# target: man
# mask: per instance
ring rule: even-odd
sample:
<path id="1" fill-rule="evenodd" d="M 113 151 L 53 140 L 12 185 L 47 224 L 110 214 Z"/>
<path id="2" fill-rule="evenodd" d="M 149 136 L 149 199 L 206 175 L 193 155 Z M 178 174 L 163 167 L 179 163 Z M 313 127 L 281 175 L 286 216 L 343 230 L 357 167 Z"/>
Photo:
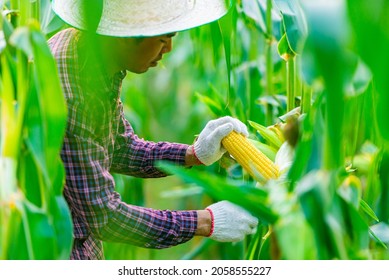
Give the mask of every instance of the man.
<path id="1" fill-rule="evenodd" d="M 68 106 L 68 122 L 61 155 L 66 171 L 66 182 L 64 193 L 72 214 L 74 229 L 74 242 L 71 259 L 103 259 L 102 241 L 122 242 L 149 248 L 164 248 L 180 244 L 189 240 L 195 235 L 207 236 L 215 240 L 229 242 L 241 240 L 246 235 L 255 232 L 258 221 L 242 208 L 226 201 L 215 203 L 204 210 L 190 211 L 162 211 L 125 204 L 115 190 L 115 184 L 111 172 L 141 177 L 159 177 L 167 175 L 155 167 L 155 161 L 166 160 L 179 165 L 190 166 L 201 164 L 209 165 L 219 160 L 225 151 L 221 145 L 221 139 L 234 130 L 247 136 L 247 127 L 237 119 L 226 117 L 211 121 L 203 129 L 194 145 L 161 142 L 155 143 L 139 139 L 124 116 L 120 96 L 120 87 L 126 71 L 142 73 L 157 65 L 159 60 L 172 49 L 172 39 L 177 32 L 216 20 L 227 12 L 224 0 L 171 1 L 123 0 L 104 0 L 100 19 L 95 30 L 91 30 L 82 14 L 83 6 L 80 0 L 53 0 L 53 9 L 64 21 L 74 27 L 61 31 L 48 41 L 58 65 L 59 75 Z"/>

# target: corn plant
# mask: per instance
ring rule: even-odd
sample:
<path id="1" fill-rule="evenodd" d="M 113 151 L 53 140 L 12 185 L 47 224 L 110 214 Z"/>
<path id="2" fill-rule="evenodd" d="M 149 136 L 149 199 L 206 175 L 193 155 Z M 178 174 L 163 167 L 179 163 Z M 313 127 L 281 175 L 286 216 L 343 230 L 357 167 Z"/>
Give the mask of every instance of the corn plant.
<path id="1" fill-rule="evenodd" d="M 387 91 L 384 76 L 387 61 L 372 51 L 370 42 L 377 42 L 378 49 L 383 51 L 387 45 L 388 34 L 385 27 L 386 20 L 384 14 L 388 7 L 384 2 L 374 4 L 361 0 L 357 5 L 352 1 L 322 1 L 314 2 L 280 1 L 237 1 L 237 10 L 242 9 L 244 17 L 254 24 L 254 30 L 265 30 L 270 10 L 278 15 L 271 26 L 276 26 L 281 21 L 279 33 L 271 35 L 278 40 L 278 53 L 285 61 L 278 73 L 266 67 L 273 79 L 266 79 L 268 88 L 278 88 L 275 76 L 283 77 L 280 95 L 286 96 L 287 105 L 275 102 L 280 109 L 273 111 L 272 122 L 281 123 L 284 139 L 278 137 L 274 127 L 267 124 L 266 110 L 262 110 L 262 117 L 250 120 L 251 127 L 257 132 L 254 136 L 260 141 L 278 150 L 284 140 L 294 147 L 293 161 L 285 179 L 263 181 L 237 179 L 236 177 L 222 178 L 218 175 L 210 175 L 200 171 L 179 169 L 171 166 L 164 167 L 179 175 L 184 181 L 203 186 L 205 191 L 216 199 L 227 199 L 246 208 L 259 218 L 261 223 L 255 236 L 248 239 L 245 250 L 247 259 L 375 259 L 388 258 L 387 239 L 388 226 L 387 189 L 387 124 L 383 115 Z M 269 62 L 267 45 L 257 55 L 263 58 L 259 63 Z M 264 86 L 258 93 L 256 102 L 264 97 Z M 241 116 L 238 110 L 233 112 L 237 117 Z M 244 9 L 245 5 L 250 5 L 250 9 Z M 254 82 L 248 77 L 247 83 Z M 300 112 L 293 110 L 297 106 Z M 283 117 L 280 112 L 287 113 Z"/>
<path id="2" fill-rule="evenodd" d="M 1 3 L 3 14 L 1 21 L 2 26 L 0 84 L 0 111 L 1 115 L 0 150 L 0 259 L 69 259 L 72 240 L 72 227 L 70 213 L 62 194 L 64 182 L 64 169 L 59 155 L 66 122 L 66 108 L 54 60 L 46 43 L 46 38 L 40 29 L 39 18 L 39 1 L 30 2 L 30 0 Z M 52 22 L 45 17 L 47 23 Z M 47 5 L 51 2 L 42 1 Z"/>
<path id="3" fill-rule="evenodd" d="M 323 1 L 233 0 L 230 12 L 218 22 L 179 34 L 176 49 L 166 63 L 166 67 L 139 77 L 129 73 L 123 87 L 123 101 L 127 116 L 140 136 L 153 140 L 166 140 L 190 143 L 208 119 L 230 114 L 247 123 L 251 132 L 249 141 L 271 161 L 279 157 L 286 141 L 291 147 L 291 163 L 289 171 L 278 179 L 264 178 L 251 168 L 266 162 L 258 157 L 255 164 L 239 153 L 233 155 L 245 168 L 225 156 L 219 165 L 188 170 L 166 165 L 161 166 L 188 183 L 161 192 L 171 207 L 183 209 L 198 208 L 215 200 L 227 199 L 251 211 L 260 221 L 256 234 L 237 244 L 217 244 L 209 239 L 195 240 L 171 249 L 159 251 L 140 249 L 119 244 L 104 244 L 107 259 L 219 258 L 226 259 L 388 259 L 387 239 L 389 218 L 388 157 L 387 144 L 389 132 L 385 116 L 385 107 L 388 103 L 387 84 L 385 80 L 389 35 L 387 31 L 387 1 Z M 23 1 L 2 1 L 3 15 L 1 22 L 3 33 L 0 42 L 0 112 L 1 116 L 0 151 L 0 259 L 51 259 L 68 258 L 71 245 L 71 225 L 69 212 L 62 196 L 64 179 L 63 168 L 58 156 L 65 123 L 66 112 L 53 61 L 45 43 L 46 39 L 63 27 L 63 23 L 50 12 L 50 1 Z M 158 183 L 115 175 L 117 188 L 126 202 L 154 207 L 162 206 L 165 201 L 143 186 Z M 95 24 L 95 15 L 89 12 L 91 24 Z M 160 184 L 178 184 L 173 179 Z"/>

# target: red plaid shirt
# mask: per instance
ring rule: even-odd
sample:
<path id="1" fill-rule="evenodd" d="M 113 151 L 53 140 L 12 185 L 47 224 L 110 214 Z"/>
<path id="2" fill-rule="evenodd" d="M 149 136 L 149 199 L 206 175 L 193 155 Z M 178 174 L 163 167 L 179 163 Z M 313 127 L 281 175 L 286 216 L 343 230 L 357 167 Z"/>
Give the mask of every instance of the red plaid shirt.
<path id="1" fill-rule="evenodd" d="M 61 155 L 66 171 L 66 184 L 63 192 L 72 213 L 74 229 L 74 243 L 71 259 L 103 259 L 102 241 L 122 242 L 149 248 L 165 248 L 186 242 L 193 237 L 197 224 L 197 211 L 161 211 L 125 204 L 115 189 L 115 182 L 110 172 L 115 172 L 140 177 L 159 177 L 167 175 L 153 166 L 156 160 L 168 160 L 180 165 L 184 164 L 187 145 L 162 142 L 155 143 L 140 139 L 135 135 L 131 126 L 124 116 L 120 96 L 121 83 L 125 75 L 124 71 L 109 77 L 99 70 L 95 73 L 84 71 L 85 60 L 78 54 L 84 33 L 70 28 L 58 33 L 49 40 L 49 45 L 57 62 L 60 77 L 68 108 L 68 122 Z"/>

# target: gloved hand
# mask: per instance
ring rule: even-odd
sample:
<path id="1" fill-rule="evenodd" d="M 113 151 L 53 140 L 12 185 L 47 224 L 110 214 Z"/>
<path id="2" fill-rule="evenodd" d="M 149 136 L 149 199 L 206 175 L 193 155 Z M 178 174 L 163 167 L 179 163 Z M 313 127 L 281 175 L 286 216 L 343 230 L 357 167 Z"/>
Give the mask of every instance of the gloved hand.
<path id="1" fill-rule="evenodd" d="M 210 165 L 220 159 L 226 151 L 221 144 L 221 140 L 226 136 L 232 131 L 235 130 L 236 132 L 244 134 L 247 138 L 248 134 L 247 126 L 237 119 L 227 116 L 215 120 L 209 121 L 201 132 L 197 140 L 194 145 L 194 151 L 197 158 L 205 165 Z"/>
<path id="2" fill-rule="evenodd" d="M 228 201 L 223 201 L 210 205 L 205 209 L 210 210 L 211 214 L 213 217 L 213 232 L 211 228 L 211 234 L 209 237 L 214 240 L 222 242 L 234 242 L 242 240 L 247 234 L 254 234 L 256 231 L 258 223 L 258 219 L 250 214 L 249 212 L 239 206 L 232 203 Z"/>

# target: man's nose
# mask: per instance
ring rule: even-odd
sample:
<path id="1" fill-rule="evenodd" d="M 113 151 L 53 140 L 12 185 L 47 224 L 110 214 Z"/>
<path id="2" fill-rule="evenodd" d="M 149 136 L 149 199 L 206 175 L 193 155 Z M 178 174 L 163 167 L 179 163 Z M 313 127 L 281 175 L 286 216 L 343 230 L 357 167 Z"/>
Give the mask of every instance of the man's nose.
<path id="1" fill-rule="evenodd" d="M 162 49 L 162 54 L 167 53 L 169 53 L 172 49 L 172 38 L 168 38 L 166 41 L 166 43 L 164 47 Z"/>

